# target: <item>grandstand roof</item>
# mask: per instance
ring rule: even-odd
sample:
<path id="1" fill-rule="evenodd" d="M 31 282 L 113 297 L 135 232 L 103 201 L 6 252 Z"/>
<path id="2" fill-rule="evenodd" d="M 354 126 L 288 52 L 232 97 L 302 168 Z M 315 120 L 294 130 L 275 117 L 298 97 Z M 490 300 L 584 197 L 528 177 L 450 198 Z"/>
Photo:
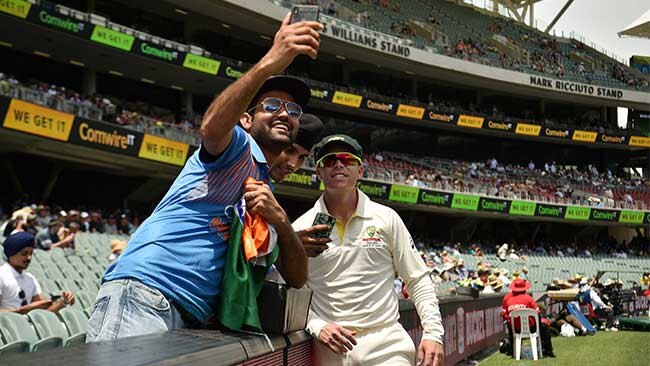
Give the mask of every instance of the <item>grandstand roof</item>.
<path id="1" fill-rule="evenodd" d="M 629 25 L 623 30 L 618 33 L 619 37 L 622 36 L 627 36 L 643 38 L 650 38 L 650 9 L 642 15 Z"/>

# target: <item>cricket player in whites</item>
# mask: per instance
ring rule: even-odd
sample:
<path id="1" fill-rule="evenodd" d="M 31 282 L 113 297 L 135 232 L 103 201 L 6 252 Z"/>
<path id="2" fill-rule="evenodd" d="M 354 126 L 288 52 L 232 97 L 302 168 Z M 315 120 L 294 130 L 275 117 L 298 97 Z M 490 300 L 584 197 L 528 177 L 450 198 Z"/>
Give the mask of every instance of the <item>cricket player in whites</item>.
<path id="1" fill-rule="evenodd" d="M 444 365 L 443 329 L 433 281 L 425 264 L 422 260 L 404 223 L 393 209 L 372 201 L 356 187 L 357 180 L 363 175 L 362 148 L 356 140 L 346 135 L 330 135 L 313 147 L 317 173 L 326 190 L 313 207 L 294 222 L 293 226 L 301 239 L 309 258 L 309 272 L 307 284 L 314 292 L 306 330 L 317 340 L 315 349 L 318 365 Z M 403 279 L 422 321 L 423 335 L 416 352 L 415 344 L 399 322 L 398 299 L 393 290 L 393 283 L 396 273 Z M 336 221 L 329 238 L 319 239 L 313 233 L 328 227 L 323 225 L 313 226 L 317 213 L 324 213 L 334 217 Z"/>

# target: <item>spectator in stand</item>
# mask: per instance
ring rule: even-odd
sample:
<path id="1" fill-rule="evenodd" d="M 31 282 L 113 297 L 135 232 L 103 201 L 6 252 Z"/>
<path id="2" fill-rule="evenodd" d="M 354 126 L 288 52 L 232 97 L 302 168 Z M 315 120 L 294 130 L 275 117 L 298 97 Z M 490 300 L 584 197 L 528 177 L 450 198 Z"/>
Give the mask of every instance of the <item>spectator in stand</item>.
<path id="1" fill-rule="evenodd" d="M 59 221 L 51 221 L 47 228 L 42 229 L 36 234 L 35 240 L 36 248 L 44 250 L 49 250 L 55 248 L 59 248 L 63 249 L 69 247 L 74 248 L 74 234 L 68 229 Z"/>
<path id="2" fill-rule="evenodd" d="M 39 205 L 37 208 L 37 217 L 35 218 L 35 222 L 36 226 L 40 228 L 44 228 L 48 227 L 49 224 L 52 219 L 52 216 L 50 215 L 50 211 L 48 206 L 43 205 Z"/>
<path id="3" fill-rule="evenodd" d="M 90 216 L 87 211 L 83 211 L 80 215 L 80 227 L 82 232 L 89 232 L 90 230 Z"/>
<path id="4" fill-rule="evenodd" d="M 93 232 L 103 233 L 105 229 L 105 225 L 103 222 L 102 217 L 100 213 L 96 211 L 92 211 L 90 215 L 90 221 L 88 225 L 88 231 L 95 233 Z"/>
<path id="5" fill-rule="evenodd" d="M 129 223 L 128 218 L 126 214 L 121 214 L 119 223 L 117 226 L 117 233 L 121 235 L 128 235 L 132 234 L 134 230 L 133 226 Z"/>
<path id="6" fill-rule="evenodd" d="M 31 261 L 34 248 L 34 236 L 25 232 L 19 232 L 9 236 L 3 244 L 4 252 L 8 262 L 0 266 L 0 312 L 13 312 L 25 314 L 35 309 L 45 309 L 57 313 L 61 308 L 75 303 L 75 295 L 69 291 L 63 291 L 60 299 L 54 302 L 43 295 L 39 284 L 36 278 L 26 271 Z"/>
<path id="7" fill-rule="evenodd" d="M 107 222 L 104 226 L 104 233 L 114 235 L 118 234 L 117 221 L 115 215 L 111 214 L 110 214 L 108 218 Z"/>
<path id="8" fill-rule="evenodd" d="M 497 252 L 498 257 L 501 262 L 506 262 L 507 260 L 508 243 L 504 243 L 504 244 L 500 246 Z"/>
<path id="9" fill-rule="evenodd" d="M 511 324 L 511 313 L 516 310 L 525 309 L 533 309 L 540 313 L 539 308 L 533 298 L 525 292 L 532 287 L 528 281 L 521 279 L 517 279 L 510 284 L 510 292 L 503 298 L 501 314 L 507 324 L 508 332 L 510 340 L 510 344 L 513 345 L 513 336 Z M 540 322 L 540 334 L 542 343 L 543 355 L 546 357 L 556 357 L 553 351 L 550 332 L 547 324 Z M 514 323 L 515 332 L 519 332 L 521 328 L 520 319 L 516 319 Z M 535 321 L 532 318 L 528 320 L 532 331 L 535 331 Z M 509 354 L 513 354 L 511 349 Z"/>

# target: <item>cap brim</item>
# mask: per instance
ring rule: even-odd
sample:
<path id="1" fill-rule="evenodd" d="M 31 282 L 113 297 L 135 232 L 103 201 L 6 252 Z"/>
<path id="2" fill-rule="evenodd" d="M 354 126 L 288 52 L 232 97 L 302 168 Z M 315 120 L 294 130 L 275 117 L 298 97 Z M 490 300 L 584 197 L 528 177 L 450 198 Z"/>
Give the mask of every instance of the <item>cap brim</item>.
<path id="1" fill-rule="evenodd" d="M 252 108 L 258 101 L 259 96 L 269 91 L 275 90 L 284 91 L 290 94 L 295 102 L 304 107 L 308 102 L 311 95 L 311 91 L 308 85 L 300 79 L 288 76 L 281 75 L 279 76 L 274 76 L 266 80 L 262 86 L 251 101 L 251 105 L 248 107 Z"/>

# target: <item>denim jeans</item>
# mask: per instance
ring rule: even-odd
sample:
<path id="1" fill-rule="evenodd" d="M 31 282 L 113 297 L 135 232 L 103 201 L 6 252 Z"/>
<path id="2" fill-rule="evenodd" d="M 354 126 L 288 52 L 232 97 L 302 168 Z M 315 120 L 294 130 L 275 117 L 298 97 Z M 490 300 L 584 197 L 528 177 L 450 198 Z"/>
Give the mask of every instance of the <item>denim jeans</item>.
<path id="1" fill-rule="evenodd" d="M 134 279 L 121 279 L 104 283 L 99 290 L 88 324 L 86 343 L 97 342 L 139 335 L 164 332 L 172 329 L 181 328 L 185 325 L 179 312 L 166 298 L 161 292 Z"/>

